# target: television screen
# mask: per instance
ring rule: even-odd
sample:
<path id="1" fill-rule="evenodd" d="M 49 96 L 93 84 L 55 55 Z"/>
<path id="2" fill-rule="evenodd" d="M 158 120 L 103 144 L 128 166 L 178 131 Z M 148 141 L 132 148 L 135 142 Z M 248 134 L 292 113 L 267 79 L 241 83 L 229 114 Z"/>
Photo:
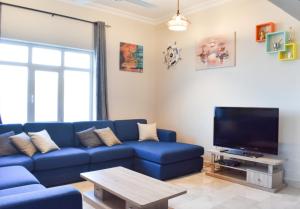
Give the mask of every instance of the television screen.
<path id="1" fill-rule="evenodd" d="M 279 110 L 278 108 L 253 108 L 231 107 L 215 107 L 214 126 L 214 146 L 258 152 L 263 153 L 274 154 L 278 154 L 278 132 Z"/>

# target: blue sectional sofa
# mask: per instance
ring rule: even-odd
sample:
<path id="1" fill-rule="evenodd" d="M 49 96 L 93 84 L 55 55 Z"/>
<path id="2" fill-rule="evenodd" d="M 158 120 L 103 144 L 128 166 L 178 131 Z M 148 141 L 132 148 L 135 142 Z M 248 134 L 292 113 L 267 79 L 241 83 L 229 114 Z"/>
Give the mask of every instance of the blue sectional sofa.
<path id="1" fill-rule="evenodd" d="M 10 131 L 14 131 L 15 133 L 40 131 L 46 129 L 55 143 L 62 149 L 44 154 L 38 153 L 31 158 L 21 154 L 9 156 L 0 157 L 0 167 L 12 166 L 19 165 L 24 167 L 29 171 L 46 187 L 55 186 L 80 181 L 80 173 L 112 167 L 118 166 L 122 166 L 159 179 L 164 180 L 192 173 L 201 171 L 203 164 L 202 156 L 204 151 L 202 147 L 195 145 L 185 144 L 176 142 L 176 133 L 172 131 L 158 129 L 158 135 L 160 142 L 150 141 L 138 142 L 139 137 L 137 123 L 148 123 L 143 119 L 135 120 L 99 121 L 85 122 L 63 123 L 35 123 L 0 125 L 0 134 Z M 93 126 L 100 128 L 110 127 L 123 143 L 112 147 L 102 146 L 94 148 L 86 148 L 81 145 L 75 133 L 89 128 Z"/>
<path id="2" fill-rule="evenodd" d="M 45 188 L 28 170 L 21 166 L 10 166 L 6 167 L 0 167 L 0 209 L 57 209 L 61 208 L 68 209 L 82 209 L 82 198 L 80 192 L 76 190 L 70 186 L 62 186 L 49 188 Z"/>

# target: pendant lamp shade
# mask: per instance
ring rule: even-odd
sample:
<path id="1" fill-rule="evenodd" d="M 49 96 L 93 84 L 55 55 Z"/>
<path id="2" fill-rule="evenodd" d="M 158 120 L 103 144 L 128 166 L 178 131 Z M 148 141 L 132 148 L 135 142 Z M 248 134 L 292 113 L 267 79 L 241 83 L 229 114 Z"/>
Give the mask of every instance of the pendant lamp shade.
<path id="1" fill-rule="evenodd" d="M 183 15 L 180 12 L 179 4 L 179 0 L 177 0 L 177 12 L 168 22 L 168 26 L 169 30 L 174 31 L 183 31 L 187 30 L 187 26 L 188 27 L 190 23 L 188 19 Z"/>

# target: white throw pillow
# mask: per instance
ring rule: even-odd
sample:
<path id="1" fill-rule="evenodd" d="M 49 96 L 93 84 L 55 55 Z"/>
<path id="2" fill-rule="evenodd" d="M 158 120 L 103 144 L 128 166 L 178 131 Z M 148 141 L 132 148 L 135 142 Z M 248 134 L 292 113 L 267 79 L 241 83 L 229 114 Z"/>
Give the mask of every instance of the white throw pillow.
<path id="1" fill-rule="evenodd" d="M 16 146 L 19 151 L 25 154 L 30 157 L 32 157 L 37 151 L 36 147 L 35 147 L 30 138 L 26 133 L 22 132 L 22 133 L 12 136 L 9 137 L 9 138 L 14 145 Z"/>
<path id="2" fill-rule="evenodd" d="M 139 141 L 150 140 L 160 141 L 159 140 L 157 134 L 157 132 L 156 123 L 148 124 L 144 124 L 138 123 L 139 137 Z"/>
<path id="3" fill-rule="evenodd" d="M 29 132 L 28 134 L 31 138 L 32 143 L 34 144 L 41 153 L 46 153 L 54 150 L 58 150 L 60 149 L 51 138 L 46 130 L 43 130 L 39 132 Z"/>
<path id="4" fill-rule="evenodd" d="M 110 146 L 112 146 L 118 144 L 122 144 L 122 143 L 113 132 L 108 126 L 107 128 L 99 129 L 94 130 L 94 131 L 101 139 L 105 145 Z"/>

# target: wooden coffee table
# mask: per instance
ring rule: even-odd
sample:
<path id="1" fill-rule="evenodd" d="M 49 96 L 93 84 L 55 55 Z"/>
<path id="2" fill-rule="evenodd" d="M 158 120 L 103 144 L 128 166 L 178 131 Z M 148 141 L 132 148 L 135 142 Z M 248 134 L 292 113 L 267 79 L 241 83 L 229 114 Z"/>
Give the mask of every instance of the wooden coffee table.
<path id="1" fill-rule="evenodd" d="M 94 184 L 94 190 L 83 194 L 84 200 L 95 208 L 100 209 L 168 209 L 168 200 L 175 197 L 187 193 L 185 189 L 179 187 L 144 175 L 122 167 L 113 168 L 90 172 L 82 173 L 81 177 Z"/>

